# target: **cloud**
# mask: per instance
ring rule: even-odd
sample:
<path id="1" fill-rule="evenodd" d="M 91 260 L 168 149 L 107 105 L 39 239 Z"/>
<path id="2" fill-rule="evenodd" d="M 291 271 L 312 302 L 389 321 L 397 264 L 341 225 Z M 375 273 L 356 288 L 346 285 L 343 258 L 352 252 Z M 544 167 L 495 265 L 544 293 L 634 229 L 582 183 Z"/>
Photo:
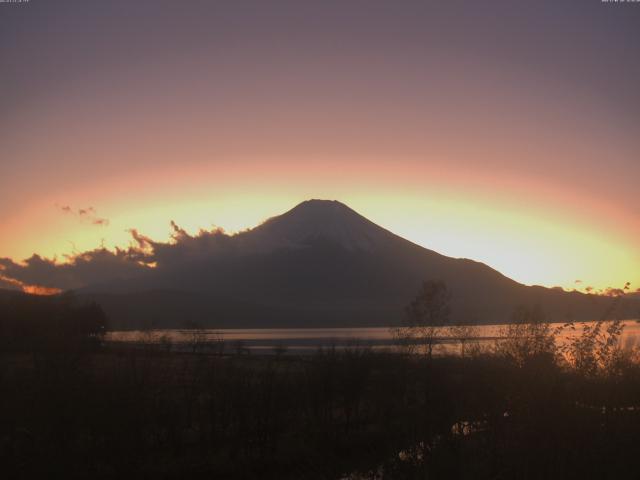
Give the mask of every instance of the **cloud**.
<path id="1" fill-rule="evenodd" d="M 0 258 L 3 276 L 24 286 L 34 286 L 66 290 L 80 288 L 87 285 L 129 278 L 139 273 L 146 267 L 137 260 L 137 252 L 119 249 L 112 251 L 102 248 L 70 256 L 66 263 L 59 263 L 54 259 L 47 259 L 35 254 L 23 262 L 19 263 L 7 258 Z"/>
<path id="2" fill-rule="evenodd" d="M 190 235 L 183 229 L 178 226 L 172 220 L 171 225 L 174 232 L 171 236 L 171 240 L 166 243 L 150 241 L 149 245 L 151 252 L 148 257 L 154 262 L 157 262 L 158 266 L 166 267 L 205 259 L 223 252 L 229 251 L 232 247 L 231 245 L 233 237 L 226 235 L 222 229 L 205 230 L 201 230 L 194 236 Z"/>
<path id="3" fill-rule="evenodd" d="M 129 230 L 131 241 L 129 248 L 116 248 L 112 250 L 103 247 L 66 256 L 63 262 L 42 257 L 36 254 L 21 262 L 8 258 L 0 258 L 0 288 L 20 289 L 36 293 L 51 293 L 59 290 L 78 289 L 84 287 L 115 283 L 125 280 L 133 279 L 154 269 L 165 270 L 169 276 L 176 272 L 175 268 L 187 265 L 206 265 L 207 261 L 223 255 L 227 256 L 243 253 L 259 252 L 262 244 L 270 242 L 269 237 L 239 234 L 228 235 L 221 229 L 201 230 L 193 236 L 171 220 L 170 225 L 172 233 L 169 240 L 165 242 L 156 241 L 133 228 Z M 598 295 L 621 296 L 631 289 L 627 283 L 622 289 L 611 288 L 604 290 L 596 290 L 591 286 L 584 286 L 584 292 Z M 77 210 L 62 205 L 59 210 L 85 218 L 92 218 L 95 214 L 93 207 Z"/>
<path id="4" fill-rule="evenodd" d="M 137 229 L 131 229 L 127 231 L 132 235 L 132 237 L 138 246 L 139 249 L 145 251 L 152 247 L 154 242 L 150 238 L 139 233 Z"/>
<path id="5" fill-rule="evenodd" d="M 44 258 L 36 254 L 20 263 L 8 258 L 0 258 L 0 278 L 4 279 L 4 284 L 27 291 L 51 292 L 55 289 L 65 290 L 129 279 L 137 276 L 152 268 L 166 268 L 207 259 L 231 248 L 231 236 L 225 234 L 223 229 L 201 230 L 195 235 L 191 235 L 172 221 L 171 225 L 172 233 L 169 242 L 158 242 L 142 234 L 136 229 L 128 230 L 132 237 L 132 245 L 127 249 L 118 248 L 112 250 L 101 248 L 66 256 L 66 262 L 59 262 L 55 259 Z M 91 217 L 95 213 L 90 209 L 74 211 L 69 207 L 69 211 L 76 216 Z M 64 205 L 61 210 L 66 211 Z"/>
<path id="6" fill-rule="evenodd" d="M 97 226 L 108 226 L 110 222 L 107 218 L 99 217 L 96 212 L 95 208 L 90 206 L 85 208 L 81 208 L 75 209 L 68 205 L 56 205 L 57 208 L 62 212 L 67 215 L 71 215 L 75 216 L 79 218 L 81 222 L 86 223 Z"/>
<path id="7" fill-rule="evenodd" d="M 19 282 L 13 279 L 8 278 L 1 275 L 0 276 L 0 289 L 9 290 L 21 290 L 23 289 L 23 285 Z"/>
<path id="8" fill-rule="evenodd" d="M 612 297 L 616 297 L 621 296 L 625 294 L 625 290 L 618 288 L 607 287 L 602 293 L 603 295 Z"/>
<path id="9" fill-rule="evenodd" d="M 59 293 L 62 291 L 57 288 L 50 288 L 37 285 L 29 285 L 18 280 L 0 275 L 0 289 L 18 291 L 23 291 L 29 293 L 41 295 L 50 295 Z M 4 273 L 4 266 L 0 266 L 0 272 Z"/>
<path id="10" fill-rule="evenodd" d="M 79 209 L 77 212 L 79 216 L 83 216 L 95 214 L 95 210 L 93 207 L 89 207 L 85 209 Z"/>

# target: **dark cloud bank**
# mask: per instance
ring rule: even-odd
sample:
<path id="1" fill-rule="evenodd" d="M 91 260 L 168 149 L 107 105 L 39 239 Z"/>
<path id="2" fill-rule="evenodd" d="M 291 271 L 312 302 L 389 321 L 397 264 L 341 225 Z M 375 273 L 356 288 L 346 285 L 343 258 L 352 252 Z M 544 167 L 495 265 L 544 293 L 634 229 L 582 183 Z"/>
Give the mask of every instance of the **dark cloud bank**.
<path id="1" fill-rule="evenodd" d="M 70 290 L 122 280 L 134 278 L 154 269 L 168 269 L 213 258 L 223 253 L 228 254 L 240 251 L 256 250 L 248 241 L 256 239 L 243 232 L 233 235 L 227 235 L 222 229 L 200 230 L 196 235 L 191 235 L 171 220 L 172 234 L 168 242 L 156 241 L 134 229 L 130 230 L 132 244 L 127 248 L 117 248 L 113 250 L 100 248 L 68 256 L 64 263 L 35 254 L 21 263 L 9 258 L 0 258 L 0 288 L 16 289 L 30 286 L 44 287 L 45 292 L 49 289 Z M 609 288 L 602 291 L 587 287 L 588 293 L 614 296 L 629 293 L 629 285 L 625 289 Z"/>
<path id="2" fill-rule="evenodd" d="M 625 318 L 632 318 L 629 309 L 638 307 L 637 302 L 617 301 L 630 288 L 612 289 L 593 295 L 522 285 L 479 262 L 447 257 L 409 242 L 374 224 L 342 204 L 325 201 L 309 201 L 250 230 L 229 236 L 220 229 L 202 230 L 193 236 L 171 221 L 172 233 L 168 242 L 158 242 L 135 229 L 130 230 L 132 244 L 127 248 L 101 248 L 69 256 L 64 263 L 34 255 L 23 262 L 0 257 L 0 284 L 37 293 L 52 293 L 49 289 L 74 290 L 100 303 L 116 328 L 178 327 L 186 320 L 214 327 L 255 328 L 281 326 L 382 326 L 396 323 L 416 289 L 426 279 L 442 279 L 452 291 L 452 320 L 485 323 L 507 322 L 517 305 L 540 305 L 553 321 L 592 320 L 616 307 Z M 614 305 L 606 296 L 615 297 Z"/>
<path id="3" fill-rule="evenodd" d="M 472 290 L 485 288 L 486 278 L 473 278 L 468 274 L 459 274 L 460 265 L 470 261 L 451 259 L 417 246 L 374 224 L 339 202 L 311 200 L 304 202 L 283 215 L 271 218 L 258 227 L 232 235 L 227 234 L 221 229 L 201 230 L 193 236 L 171 221 L 172 234 L 168 242 L 158 242 L 134 229 L 130 230 L 132 240 L 129 248 L 100 248 L 67 256 L 65 262 L 44 258 L 35 254 L 21 263 L 9 258 L 0 258 L 0 288 L 44 289 L 39 293 L 52 293 L 48 289 L 68 290 L 112 284 L 130 280 L 137 284 L 147 274 L 165 272 L 169 275 L 155 275 L 156 278 L 181 278 L 193 283 L 210 281 L 210 277 L 239 276 L 245 262 L 242 258 L 262 253 L 272 253 L 271 257 L 278 258 L 277 252 L 307 245 L 310 240 L 327 239 L 342 247 L 346 254 L 344 262 L 372 254 L 358 272 L 370 281 L 372 277 L 368 273 L 372 263 L 385 263 L 385 253 L 395 251 L 389 262 L 397 269 L 407 255 L 430 259 L 419 271 L 414 272 L 420 279 L 426 272 L 441 276 L 453 275 L 452 279 L 466 284 Z M 275 275 L 286 267 L 287 262 L 297 264 L 301 260 L 294 255 L 273 264 L 265 263 L 265 257 L 261 254 L 249 276 Z M 62 211 L 95 221 L 97 217 L 93 208 L 75 210 L 63 205 Z M 618 296 L 632 292 L 628 283 L 623 289 L 615 288 L 598 291 L 588 288 L 593 293 L 611 296 Z M 340 262 L 335 253 L 321 262 Z M 502 280 L 501 275 L 486 266 L 481 266 L 495 277 Z M 410 272 L 417 268 L 413 259 L 406 267 Z M 208 260 L 223 260 L 212 265 Z M 333 275 L 345 275 L 341 270 Z M 302 276 L 310 276 L 306 270 Z M 397 251 L 404 252 L 399 258 Z"/>
<path id="4" fill-rule="evenodd" d="M 130 278 L 152 268 L 164 268 L 217 254 L 232 237 L 219 229 L 208 231 L 202 230 L 195 236 L 190 235 L 172 221 L 173 234 L 168 242 L 157 242 L 133 229 L 130 231 L 134 244 L 127 249 L 117 248 L 113 250 L 100 248 L 68 256 L 66 262 L 60 263 L 53 259 L 44 258 L 35 254 L 21 263 L 9 258 L 0 258 L 0 288 L 16 288 L 22 285 L 33 285 L 64 290 L 81 288 L 90 285 Z M 90 215 L 88 212 L 78 215 Z"/>

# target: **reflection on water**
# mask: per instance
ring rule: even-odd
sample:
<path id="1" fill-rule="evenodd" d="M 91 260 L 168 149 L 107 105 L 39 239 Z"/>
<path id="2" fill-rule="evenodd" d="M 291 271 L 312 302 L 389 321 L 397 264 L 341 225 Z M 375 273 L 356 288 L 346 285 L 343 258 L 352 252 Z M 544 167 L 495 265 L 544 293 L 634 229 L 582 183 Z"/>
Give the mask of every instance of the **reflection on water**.
<path id="1" fill-rule="evenodd" d="M 365 347 L 392 350 L 395 343 L 391 327 L 375 327 L 373 328 L 316 328 L 252 329 L 208 329 L 190 330 L 178 329 L 135 331 L 116 331 L 107 333 L 106 340 L 113 343 L 150 344 L 168 343 L 177 348 L 184 348 L 189 345 L 228 345 L 230 349 L 241 349 L 265 353 L 278 352 L 301 353 L 313 351 L 321 347 L 334 347 L 340 349 L 350 347 Z M 473 328 L 470 336 L 464 340 L 489 347 L 498 336 L 505 325 L 484 325 Z M 640 337 L 640 320 L 625 320 L 620 342 L 624 349 L 630 349 L 637 345 Z M 433 353 L 457 353 L 459 341 L 446 327 L 438 332 L 438 344 Z M 566 342 L 568 338 L 579 334 L 583 324 L 577 323 L 574 330 L 563 329 L 556 338 L 559 344 Z M 552 329 L 561 328 L 563 324 L 552 324 Z"/>

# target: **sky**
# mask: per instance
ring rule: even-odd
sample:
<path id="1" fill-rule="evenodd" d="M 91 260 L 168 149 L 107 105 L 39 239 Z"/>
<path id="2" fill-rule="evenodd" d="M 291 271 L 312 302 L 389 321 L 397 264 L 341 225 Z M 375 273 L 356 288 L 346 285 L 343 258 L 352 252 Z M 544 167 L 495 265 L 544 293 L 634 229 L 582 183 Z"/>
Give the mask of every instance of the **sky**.
<path id="1" fill-rule="evenodd" d="M 637 193 L 640 176 L 640 2 L 612 3 L 599 0 L 378 1 L 131 1 L 34 1 L 0 4 L 0 260 L 0 285 L 17 285 L 6 265 L 21 265 L 35 254 L 53 269 L 76 261 L 84 252 L 136 245 L 131 228 L 158 241 L 171 241 L 171 220 L 191 234 L 218 226 L 232 233 L 251 227 L 310 198 L 337 199 L 396 234 L 443 254 L 480 260 L 521 283 L 572 288 L 640 287 L 640 204 Z M 44 273 L 29 282 L 54 287 Z"/>

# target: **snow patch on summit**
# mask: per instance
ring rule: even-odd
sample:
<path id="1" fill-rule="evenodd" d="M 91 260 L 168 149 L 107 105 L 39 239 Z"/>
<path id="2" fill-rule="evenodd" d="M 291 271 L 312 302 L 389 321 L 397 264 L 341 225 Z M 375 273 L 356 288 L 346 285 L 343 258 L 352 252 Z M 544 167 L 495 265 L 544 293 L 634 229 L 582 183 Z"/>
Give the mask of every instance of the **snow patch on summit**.
<path id="1" fill-rule="evenodd" d="M 331 242 L 351 251 L 363 251 L 372 252 L 378 250 L 397 237 L 393 234 L 363 217 L 345 205 L 337 201 L 321 200 L 309 200 L 300 204 L 284 214 L 270 219 L 261 225 L 245 233 L 246 237 L 244 240 L 256 246 L 260 246 L 259 250 L 292 247 L 303 247 L 316 240 L 322 240 Z"/>

